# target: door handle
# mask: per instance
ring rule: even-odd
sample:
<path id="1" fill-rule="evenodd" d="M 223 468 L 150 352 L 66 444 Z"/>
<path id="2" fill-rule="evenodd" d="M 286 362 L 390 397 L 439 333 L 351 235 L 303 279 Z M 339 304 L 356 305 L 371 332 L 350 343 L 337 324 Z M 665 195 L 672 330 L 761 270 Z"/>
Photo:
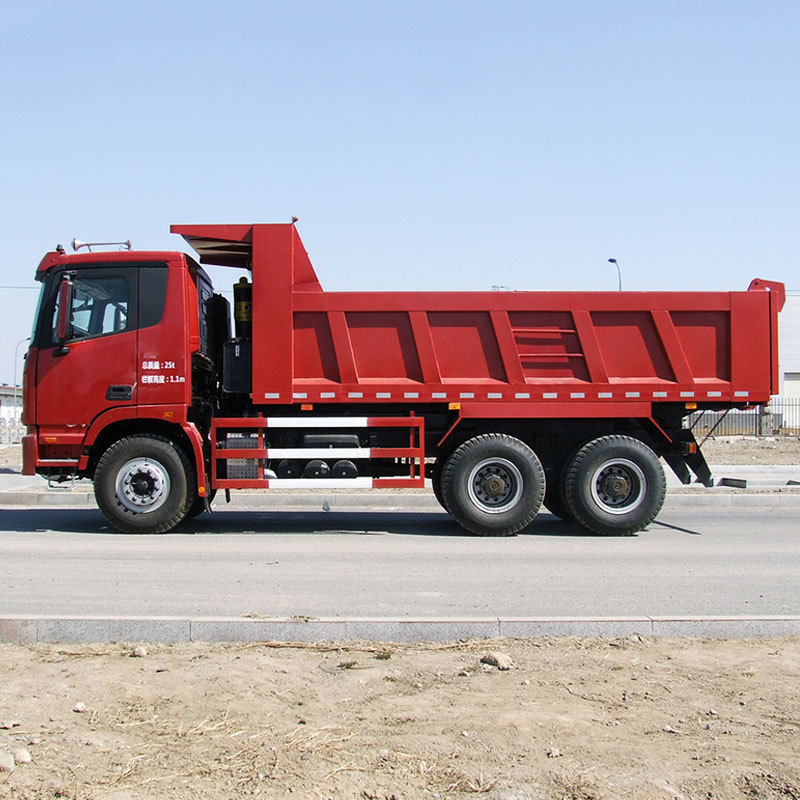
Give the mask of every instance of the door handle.
<path id="1" fill-rule="evenodd" d="M 106 395 L 106 400 L 131 400 L 133 387 L 130 385 L 110 385 L 107 390 Z"/>

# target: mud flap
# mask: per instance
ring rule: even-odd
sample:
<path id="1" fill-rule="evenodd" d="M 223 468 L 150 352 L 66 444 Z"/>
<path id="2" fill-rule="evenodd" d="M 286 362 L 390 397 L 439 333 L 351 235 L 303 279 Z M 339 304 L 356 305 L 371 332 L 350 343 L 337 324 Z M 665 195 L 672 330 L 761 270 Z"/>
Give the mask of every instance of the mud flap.
<path id="1" fill-rule="evenodd" d="M 664 459 L 683 484 L 691 484 L 693 472 L 698 482 L 709 488 L 714 486 L 713 476 L 692 431 L 688 429 L 681 429 L 672 433 L 674 445 L 677 451 L 668 452 L 664 453 Z"/>

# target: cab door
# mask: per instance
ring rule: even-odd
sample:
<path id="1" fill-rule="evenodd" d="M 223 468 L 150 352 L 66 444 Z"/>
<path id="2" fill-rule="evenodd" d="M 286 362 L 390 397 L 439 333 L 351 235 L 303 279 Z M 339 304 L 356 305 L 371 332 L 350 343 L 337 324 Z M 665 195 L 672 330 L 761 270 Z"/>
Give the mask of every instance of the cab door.
<path id="1" fill-rule="evenodd" d="M 137 363 L 138 267 L 108 265 L 102 268 L 77 268 L 70 272 L 72 284 L 67 338 L 61 347 L 56 335 L 56 321 L 58 314 L 58 289 L 65 272 L 56 273 L 51 280 L 49 310 L 39 332 L 39 351 L 37 363 L 37 398 L 36 421 L 43 434 L 49 427 L 54 434 L 60 431 L 74 433 L 79 438 L 94 418 L 109 408 L 134 405 L 137 399 Z"/>

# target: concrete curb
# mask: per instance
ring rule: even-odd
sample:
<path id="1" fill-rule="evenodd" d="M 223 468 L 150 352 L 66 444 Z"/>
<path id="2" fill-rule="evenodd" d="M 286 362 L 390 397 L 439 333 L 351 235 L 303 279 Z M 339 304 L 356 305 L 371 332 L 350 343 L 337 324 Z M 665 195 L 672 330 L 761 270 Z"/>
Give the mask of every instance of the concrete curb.
<path id="1" fill-rule="evenodd" d="M 555 636 L 612 637 L 636 634 L 659 637 L 683 636 L 717 638 L 737 638 L 800 635 L 800 616 L 643 616 L 600 618 L 570 617 L 528 618 L 504 617 L 474 618 L 244 618 L 132 617 L 69 617 L 10 615 L 0 618 L 0 642 L 8 643 L 211 642 L 258 642 L 373 641 L 412 642 L 494 638 L 531 638 Z"/>
<path id="2" fill-rule="evenodd" d="M 229 505 L 221 498 L 214 505 L 214 511 L 234 510 L 287 511 L 322 511 L 322 503 L 327 500 L 330 510 L 364 510 L 442 512 L 432 493 L 403 494 L 387 491 L 373 491 L 349 494 L 300 492 L 281 494 L 258 493 L 234 495 Z M 717 487 L 711 489 L 685 489 L 669 490 L 664 507 L 708 506 L 729 507 L 790 507 L 800 505 L 800 487 L 782 487 L 741 490 Z M 51 492 L 0 491 L 0 508 L 17 507 L 60 508 L 65 507 L 97 507 L 93 493 L 55 490 Z"/>

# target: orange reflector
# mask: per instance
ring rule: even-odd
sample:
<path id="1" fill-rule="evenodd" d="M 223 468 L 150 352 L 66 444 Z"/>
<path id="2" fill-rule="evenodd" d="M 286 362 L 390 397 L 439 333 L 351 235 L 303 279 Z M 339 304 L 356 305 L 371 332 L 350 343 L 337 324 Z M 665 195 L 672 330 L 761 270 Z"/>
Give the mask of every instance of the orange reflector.
<path id="1" fill-rule="evenodd" d="M 57 437 L 44 437 L 44 443 L 49 444 L 56 444 L 58 441 Z"/>
<path id="2" fill-rule="evenodd" d="M 449 406 L 449 410 L 460 410 L 461 408 L 461 403 L 459 402 L 450 402 L 448 408 Z"/>
<path id="3" fill-rule="evenodd" d="M 696 443 L 689 443 L 688 450 L 690 455 L 691 454 L 696 454 L 698 451 L 698 447 Z"/>
<path id="4" fill-rule="evenodd" d="M 163 418 L 168 419 L 170 419 L 174 417 L 174 412 L 170 411 L 167 411 L 163 412 Z"/>
<path id="5" fill-rule="evenodd" d="M 198 486 L 198 494 L 202 496 L 203 495 L 205 495 L 206 491 L 205 487 L 204 486 L 200 486 L 199 488 Z"/>
<path id="6" fill-rule="evenodd" d="M 313 404 L 301 404 L 301 407 L 300 407 L 302 411 L 309 411 L 313 410 Z"/>
<path id="7" fill-rule="evenodd" d="M 696 410 L 697 408 L 697 403 L 695 402 L 686 402 L 684 407 L 688 410 Z"/>

